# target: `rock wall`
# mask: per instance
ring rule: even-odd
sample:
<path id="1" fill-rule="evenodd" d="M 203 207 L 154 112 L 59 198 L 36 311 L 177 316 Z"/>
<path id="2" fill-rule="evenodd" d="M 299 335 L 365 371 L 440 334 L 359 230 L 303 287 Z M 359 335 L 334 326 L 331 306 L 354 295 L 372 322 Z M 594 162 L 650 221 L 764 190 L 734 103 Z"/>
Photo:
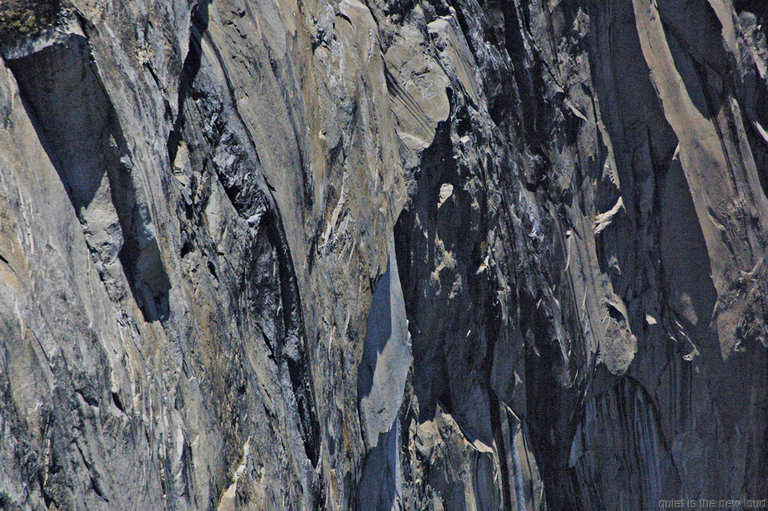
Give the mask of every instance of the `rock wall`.
<path id="1" fill-rule="evenodd" d="M 762 499 L 768 494 L 768 8 L 759 0 L 190 0 L 156 1 L 74 0 L 60 5 L 56 23 L 14 34 L 13 22 L 0 27 L 0 509 L 289 509 L 572 510 L 657 509 L 659 499 Z M 18 12 L 23 1 L 11 0 L 5 14 Z"/>

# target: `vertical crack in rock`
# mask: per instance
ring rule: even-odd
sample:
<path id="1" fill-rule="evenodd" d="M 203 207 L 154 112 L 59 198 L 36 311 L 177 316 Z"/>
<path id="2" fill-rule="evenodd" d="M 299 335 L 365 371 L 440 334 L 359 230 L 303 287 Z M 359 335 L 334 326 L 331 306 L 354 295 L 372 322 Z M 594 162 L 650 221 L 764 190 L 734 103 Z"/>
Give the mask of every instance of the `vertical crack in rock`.
<path id="1" fill-rule="evenodd" d="M 179 147 L 182 141 L 182 134 L 185 120 L 184 113 L 184 107 L 187 97 L 191 94 L 194 81 L 200 69 L 202 56 L 202 38 L 208 26 L 208 7 L 211 0 L 199 0 L 193 8 L 191 13 L 190 34 L 187 53 L 181 69 L 181 78 L 178 88 L 177 108 L 178 112 L 167 142 L 167 146 L 170 162 L 175 165 Z"/>
<path id="2" fill-rule="evenodd" d="M 306 333 L 302 313 L 300 298 L 291 256 L 280 218 L 275 212 L 269 212 L 267 218 L 269 238 L 276 251 L 280 274 L 281 296 L 283 311 L 283 319 L 286 329 L 286 336 L 278 356 L 286 357 L 291 385 L 297 403 L 301 429 L 306 455 L 315 467 L 318 462 L 320 447 L 319 424 L 316 415 L 316 409 L 311 368 L 306 351 Z"/>
<path id="3" fill-rule="evenodd" d="M 216 67 L 221 65 L 219 52 L 205 34 L 209 23 L 209 0 L 197 4 L 191 14 L 189 51 L 183 65 L 179 90 L 179 111 L 167 143 L 170 158 L 177 172 L 183 173 L 185 165 L 206 170 L 211 169 L 235 211 L 258 236 L 266 235 L 277 270 L 276 276 L 279 289 L 279 305 L 273 313 L 281 315 L 282 329 L 267 340 L 273 355 L 287 378 L 286 382 L 294 397 L 298 424 L 306 456 L 313 466 L 317 466 L 320 450 L 320 433 L 313 387 L 312 368 L 307 356 L 305 324 L 293 260 L 281 217 L 271 191 L 260 174 L 261 168 L 256 148 L 231 96 L 231 84 L 225 83 L 212 87 Z M 254 252 L 250 257 L 259 257 Z"/>

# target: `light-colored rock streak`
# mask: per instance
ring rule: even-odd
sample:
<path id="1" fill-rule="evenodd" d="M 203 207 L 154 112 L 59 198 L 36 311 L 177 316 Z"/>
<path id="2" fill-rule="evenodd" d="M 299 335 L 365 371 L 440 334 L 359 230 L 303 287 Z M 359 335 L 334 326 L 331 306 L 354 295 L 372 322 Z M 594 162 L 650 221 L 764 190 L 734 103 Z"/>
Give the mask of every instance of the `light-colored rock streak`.
<path id="1" fill-rule="evenodd" d="M 406 379 L 412 360 L 410 341 L 403 297 L 394 249 L 394 241 L 391 241 L 387 269 L 377 282 L 373 295 L 368 320 L 365 344 L 358 379 L 358 391 L 360 395 L 360 412 L 367 445 L 371 448 L 375 448 L 379 440 L 379 436 L 390 431 L 402 402 Z"/>

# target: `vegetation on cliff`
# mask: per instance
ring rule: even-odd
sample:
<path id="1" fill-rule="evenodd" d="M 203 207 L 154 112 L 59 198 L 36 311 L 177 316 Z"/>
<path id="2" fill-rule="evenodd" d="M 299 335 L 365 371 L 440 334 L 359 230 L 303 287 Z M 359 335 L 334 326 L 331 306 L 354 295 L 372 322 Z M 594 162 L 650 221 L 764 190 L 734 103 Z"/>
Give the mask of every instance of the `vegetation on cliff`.
<path id="1" fill-rule="evenodd" d="M 37 33 L 56 22 L 64 7 L 64 3 L 60 0 L 0 0 L 0 42 L 8 42 Z"/>

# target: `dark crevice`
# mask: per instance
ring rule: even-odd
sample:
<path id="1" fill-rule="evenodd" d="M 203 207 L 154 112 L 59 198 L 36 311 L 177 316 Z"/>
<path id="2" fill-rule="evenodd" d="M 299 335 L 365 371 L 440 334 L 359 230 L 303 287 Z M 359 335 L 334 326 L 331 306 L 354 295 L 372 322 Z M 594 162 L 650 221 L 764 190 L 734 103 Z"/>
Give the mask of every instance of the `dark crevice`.
<path id="1" fill-rule="evenodd" d="M 502 484 L 500 485 L 502 490 L 502 509 L 508 510 L 512 509 L 511 503 L 512 503 L 510 487 L 510 468 L 507 463 L 506 443 L 503 437 L 503 432 L 500 415 L 501 404 L 498 398 L 493 391 L 489 391 L 490 413 L 491 426 L 498 451 L 498 456 L 500 467 Z M 514 442 L 513 436 L 509 442 Z M 490 350 L 491 354 L 494 351 Z"/>
<path id="2" fill-rule="evenodd" d="M 571 444 L 576 428 L 574 414 L 583 409 L 580 396 L 584 394 L 584 383 L 572 381 L 568 360 L 564 359 L 556 333 L 550 330 L 553 322 L 550 310 L 544 308 L 544 301 L 522 290 L 519 296 L 521 330 L 535 340 L 535 346 L 527 345 L 525 350 L 526 398 L 526 424 L 535 458 L 539 464 L 546 493 L 546 502 L 556 509 L 584 509 L 580 494 L 574 490 L 567 467 Z"/>
<path id="3" fill-rule="evenodd" d="M 320 448 L 320 426 L 317 418 L 312 375 L 306 347 L 306 335 L 296 276 L 290 249 L 276 204 L 259 173 L 259 160 L 253 140 L 232 99 L 233 89 L 228 77 L 224 77 L 226 89 L 230 97 L 222 97 L 211 94 L 207 71 L 201 72 L 208 56 L 222 60 L 214 46 L 211 55 L 203 55 L 202 42 L 206 35 L 209 19 L 208 11 L 210 0 L 200 2 L 192 11 L 189 50 L 183 65 L 178 95 L 178 115 L 167 142 L 168 156 L 173 165 L 182 141 L 188 142 L 193 163 L 213 172 L 230 202 L 240 217 L 248 221 L 253 229 L 264 229 L 278 266 L 279 293 L 282 309 L 283 337 L 264 334 L 271 356 L 282 370 L 287 370 L 297 407 L 299 427 L 307 457 L 315 467 L 318 463 Z M 234 161 L 224 169 L 212 155 L 218 150 L 234 155 Z M 206 266 L 215 279 L 221 271 L 210 260 Z M 191 241 L 181 248 L 185 255 L 191 250 Z"/>
<path id="4" fill-rule="evenodd" d="M 609 315 L 616 323 L 622 324 L 626 322 L 626 319 L 619 309 L 610 303 L 606 303 L 606 308 Z"/>
<path id="5" fill-rule="evenodd" d="M 529 22 L 520 19 L 518 12 L 523 9 L 511 1 L 499 0 L 499 4 L 503 14 L 505 25 L 505 47 L 512 62 L 516 96 L 509 101 L 519 105 L 516 114 L 520 118 L 518 124 L 527 147 L 537 158 L 548 159 L 541 145 L 546 138 L 541 136 L 545 131 L 548 122 L 546 109 L 544 104 L 545 98 L 542 92 L 548 89 L 542 78 L 543 74 L 541 67 L 543 60 L 537 55 L 530 55 L 526 49 L 524 38 L 524 24 Z M 512 105 L 508 105 L 508 111 L 513 111 Z"/>
<path id="6" fill-rule="evenodd" d="M 286 334 L 285 344 L 295 344 L 286 350 L 286 346 L 281 346 L 281 356 L 285 357 L 294 394 L 297 402 L 301 432 L 307 457 L 315 467 L 319 459 L 320 443 L 320 426 L 317 418 L 311 367 L 306 352 L 306 335 L 297 283 L 292 259 L 280 216 L 273 211 L 268 211 L 265 215 L 264 221 L 267 227 L 268 238 L 276 253 L 279 270 L 283 318 Z"/>
<path id="7" fill-rule="evenodd" d="M 192 242 L 188 239 L 183 242 L 180 253 L 180 258 L 184 259 L 183 258 L 193 251 L 193 246 Z"/>
<path id="8" fill-rule="evenodd" d="M 515 467 L 508 467 L 506 445 L 502 426 L 501 413 L 504 406 L 494 390 L 491 380 L 493 371 L 494 357 L 496 350 L 496 344 L 502 335 L 502 314 L 501 305 L 494 293 L 490 293 L 485 299 L 485 310 L 486 336 L 488 340 L 488 348 L 483 364 L 483 382 L 488 394 L 491 429 L 497 449 L 502 481 L 501 487 L 502 509 L 512 510 L 512 502 L 510 480 L 510 473 Z M 514 442 L 513 436 L 509 442 Z"/>
<path id="9" fill-rule="evenodd" d="M 422 323 L 426 310 L 437 305 L 424 300 L 424 292 L 429 293 L 429 279 L 423 276 L 435 259 L 435 248 L 438 226 L 438 201 L 441 185 L 450 177 L 456 176 L 458 171 L 452 157 L 451 122 L 442 122 L 438 125 L 432 145 L 426 149 L 421 158 L 422 162 L 417 178 L 418 186 L 409 206 L 402 212 L 394 228 L 395 253 L 401 281 L 406 313 L 412 338 L 414 384 L 414 390 L 420 405 L 420 421 L 433 418 L 438 402 L 448 414 L 454 408 L 447 379 L 448 373 L 446 360 L 438 343 L 444 342 L 439 331 L 446 327 Z"/>
<path id="10" fill-rule="evenodd" d="M 118 393 L 114 392 L 111 393 L 112 397 L 113 403 L 118 410 L 125 413 L 125 409 L 121 399 Z"/>
<path id="11" fill-rule="evenodd" d="M 765 196 L 768 197 L 768 141 L 764 140 L 750 121 L 745 117 L 743 122 L 754 160 L 758 178 L 760 185 Z"/>
<path id="12" fill-rule="evenodd" d="M 763 22 L 768 19 L 768 3 L 764 0 L 734 0 L 734 7 L 737 12 L 748 11 L 754 14 Z"/>
<path id="13" fill-rule="evenodd" d="M 209 21 L 208 10 L 211 0 L 201 0 L 192 10 L 191 17 L 190 36 L 187 55 L 183 63 L 180 82 L 178 90 L 178 99 L 177 103 L 178 113 L 167 142 L 167 148 L 171 165 L 174 163 L 181 140 L 185 120 L 184 111 L 185 102 L 192 92 L 193 83 L 200 69 L 202 60 L 202 38 L 207 29 Z"/>

